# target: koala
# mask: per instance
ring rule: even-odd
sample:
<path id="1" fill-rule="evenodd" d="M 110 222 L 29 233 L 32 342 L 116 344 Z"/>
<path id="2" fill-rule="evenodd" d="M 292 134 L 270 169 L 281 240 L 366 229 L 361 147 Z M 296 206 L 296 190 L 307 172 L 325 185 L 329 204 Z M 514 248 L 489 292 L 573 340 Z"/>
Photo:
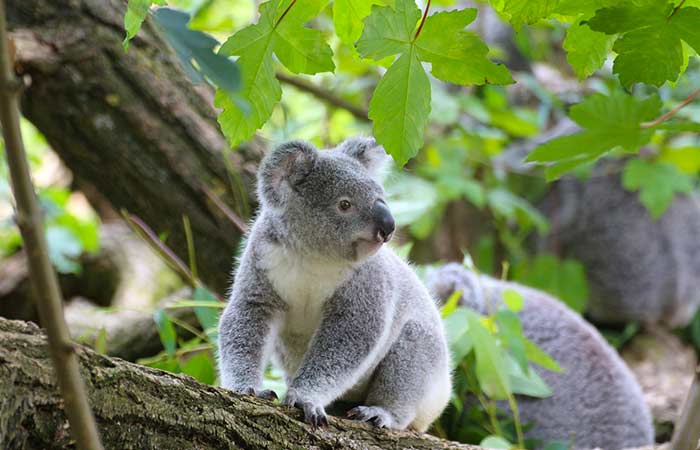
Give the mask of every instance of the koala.
<path id="1" fill-rule="evenodd" d="M 573 442 L 574 448 L 584 449 L 597 447 L 611 450 L 650 445 L 654 442 L 652 418 L 640 387 L 627 367 L 617 353 L 592 326 L 561 302 L 543 292 L 514 283 L 506 282 L 472 272 L 457 263 L 451 263 L 428 273 L 426 282 L 430 291 L 443 301 L 456 291 L 461 291 L 460 304 L 485 315 L 489 301 L 494 309 L 502 303 L 502 291 L 511 289 L 520 293 L 524 300 L 524 307 L 519 313 L 525 335 L 551 356 L 563 368 L 563 372 L 554 372 L 535 366 L 534 370 L 543 378 L 554 393 L 549 398 L 518 397 L 518 406 L 521 423 L 534 425 L 525 432 L 525 437 L 540 440 L 544 443 L 554 441 Z"/>
<path id="2" fill-rule="evenodd" d="M 346 413 L 351 418 L 387 428 L 425 430 L 440 415 L 450 399 L 451 385 L 448 350 L 437 305 L 411 268 L 384 244 L 392 237 L 396 225 L 384 199 L 384 191 L 377 179 L 388 157 L 372 138 L 355 138 L 327 151 L 319 151 L 306 142 L 295 141 L 282 144 L 263 159 L 258 174 L 258 194 L 261 206 L 241 255 L 227 304 L 219 323 L 219 372 L 222 386 L 238 392 L 272 398 L 273 392 L 259 390 L 268 359 L 283 370 L 288 389 L 283 403 L 303 409 L 306 421 L 315 426 L 328 424 L 325 408 L 337 401 L 358 405 Z"/>
<path id="3" fill-rule="evenodd" d="M 700 305 L 700 279 L 696 270 L 700 264 L 700 199 L 697 194 L 677 195 L 666 212 L 657 220 L 653 219 L 638 198 L 638 193 L 625 190 L 620 180 L 621 162 L 607 161 L 596 166 L 590 178 L 584 182 L 573 178 L 563 179 L 557 184 L 542 205 L 545 214 L 550 217 L 552 232 L 544 246 L 550 250 L 581 261 L 585 267 L 590 289 L 587 314 L 593 321 L 601 323 L 636 321 L 648 324 L 660 323 L 672 327 L 688 325 Z"/>

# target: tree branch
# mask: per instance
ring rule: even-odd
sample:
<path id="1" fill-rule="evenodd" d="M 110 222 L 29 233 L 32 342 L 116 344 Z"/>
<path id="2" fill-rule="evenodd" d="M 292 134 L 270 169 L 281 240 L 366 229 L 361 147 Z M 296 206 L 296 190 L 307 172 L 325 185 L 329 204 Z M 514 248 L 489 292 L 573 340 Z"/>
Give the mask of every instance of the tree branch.
<path id="1" fill-rule="evenodd" d="M 671 448 L 675 450 L 696 450 L 700 444 L 700 367 L 697 367 L 694 379 L 687 396 L 681 416 L 676 424 L 672 441 Z"/>
<path id="2" fill-rule="evenodd" d="M 56 375 L 48 374 L 47 379 L 57 378 L 65 405 L 65 409 L 70 425 L 70 431 L 80 449 L 91 450 L 102 450 L 94 419 L 88 404 L 84 386 L 80 376 L 78 362 L 63 315 L 62 300 L 57 278 L 48 256 L 48 249 L 44 234 L 43 220 L 36 197 L 22 140 L 19 119 L 19 97 L 23 83 L 15 76 L 7 40 L 4 2 L 0 2 L 0 84 L 2 88 L 0 95 L 0 117 L 5 143 L 5 149 L 17 211 L 17 223 L 21 232 L 28 259 L 30 276 L 37 300 L 41 321 L 48 333 L 51 357 Z"/>
<path id="3" fill-rule="evenodd" d="M 281 73 L 276 74 L 277 79 L 284 83 L 291 85 L 316 97 L 331 105 L 341 109 L 345 109 L 358 119 L 369 123 L 368 113 L 367 110 L 357 106 L 346 100 L 322 88 L 302 79 Z"/>
<path id="4" fill-rule="evenodd" d="M 391 432 L 375 428 L 367 424 L 332 417 L 329 427 L 315 429 L 302 422 L 303 412 L 293 408 L 277 406 L 260 399 L 236 394 L 221 388 L 204 385 L 187 376 L 172 374 L 100 355 L 82 346 L 77 350 L 89 397 L 106 448 L 173 449 L 215 448 L 222 449 L 289 449 L 350 450 L 411 449 L 478 450 L 478 447 L 446 441 L 427 435 L 410 432 Z M 53 449 L 70 447 L 70 437 L 62 432 L 65 422 L 60 398 L 51 379 L 45 338 L 37 327 L 29 323 L 0 319 L 0 396 L 0 418 L 10 417 L 15 426 L 3 427 L 0 420 L 0 448 Z"/>

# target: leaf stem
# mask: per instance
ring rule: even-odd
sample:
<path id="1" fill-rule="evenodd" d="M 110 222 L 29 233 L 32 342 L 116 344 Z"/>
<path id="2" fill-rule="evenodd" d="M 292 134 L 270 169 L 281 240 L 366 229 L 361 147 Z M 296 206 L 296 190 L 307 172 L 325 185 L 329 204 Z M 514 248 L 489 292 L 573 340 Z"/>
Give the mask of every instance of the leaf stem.
<path id="1" fill-rule="evenodd" d="M 285 10 L 275 24 L 274 26 L 275 30 L 279 24 L 284 18 L 288 13 L 292 7 L 293 7 L 297 0 L 292 0 L 288 7 Z"/>
<path id="2" fill-rule="evenodd" d="M 683 5 L 684 4 L 686 0 L 683 0 L 675 7 L 670 15 L 667 20 L 670 20 L 678 11 Z"/>
<path id="3" fill-rule="evenodd" d="M 419 36 L 422 30 L 428 14 L 431 4 L 431 0 L 428 0 L 427 3 L 425 10 L 421 19 L 421 21 L 415 34 L 413 41 L 415 41 Z"/>
<path id="4" fill-rule="evenodd" d="M 654 120 L 650 122 L 641 123 L 640 128 L 645 129 L 651 128 L 659 124 L 672 117 L 676 114 L 684 107 L 690 103 L 697 98 L 700 94 L 700 89 L 697 89 L 673 109 Z"/>

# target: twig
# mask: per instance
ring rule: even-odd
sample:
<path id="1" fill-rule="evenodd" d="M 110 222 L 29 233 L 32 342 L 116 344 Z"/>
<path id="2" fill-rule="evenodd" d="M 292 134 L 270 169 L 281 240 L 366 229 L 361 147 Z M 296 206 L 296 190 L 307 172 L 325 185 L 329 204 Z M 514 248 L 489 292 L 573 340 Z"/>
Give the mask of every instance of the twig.
<path id="1" fill-rule="evenodd" d="M 46 328 L 51 355 L 70 428 L 70 432 L 80 450 L 101 450 L 102 446 L 80 373 L 78 360 L 63 314 L 63 303 L 56 275 L 49 259 L 41 211 L 38 205 L 22 141 L 19 119 L 19 100 L 22 84 L 15 74 L 9 51 L 5 15 L 5 2 L 0 0 L 0 120 L 5 141 L 6 154 L 16 206 L 17 222 L 22 235 L 30 270 L 30 276 L 36 297 L 42 325 Z"/>
<path id="2" fill-rule="evenodd" d="M 700 367 L 698 367 L 692 384 L 687 395 L 681 416 L 676 424 L 672 440 L 671 448 L 675 450 L 697 450 L 700 439 Z"/>
<path id="3" fill-rule="evenodd" d="M 281 73 L 277 73 L 276 76 L 279 81 L 291 85 L 316 97 L 335 107 L 346 110 L 358 119 L 369 123 L 368 113 L 367 110 L 357 106 L 346 100 L 341 98 L 330 92 L 304 80 Z"/>
<path id="4" fill-rule="evenodd" d="M 122 216 L 133 231 L 140 235 L 161 257 L 171 268 L 177 272 L 186 280 L 189 285 L 193 287 L 197 286 L 198 282 L 187 266 L 173 251 L 160 240 L 153 230 L 138 217 L 122 210 Z"/>
<path id="5" fill-rule="evenodd" d="M 672 117 L 676 114 L 684 107 L 690 103 L 696 98 L 700 95 L 700 89 L 698 89 L 690 95 L 674 108 L 656 119 L 650 122 L 646 122 L 641 124 L 641 128 L 646 129 L 651 128 L 659 124 Z"/>
<path id="6" fill-rule="evenodd" d="M 248 232 L 248 227 L 245 221 L 243 220 L 226 205 L 219 196 L 206 186 L 202 184 L 202 189 L 205 194 L 210 201 L 223 213 L 226 218 L 244 234 Z"/>

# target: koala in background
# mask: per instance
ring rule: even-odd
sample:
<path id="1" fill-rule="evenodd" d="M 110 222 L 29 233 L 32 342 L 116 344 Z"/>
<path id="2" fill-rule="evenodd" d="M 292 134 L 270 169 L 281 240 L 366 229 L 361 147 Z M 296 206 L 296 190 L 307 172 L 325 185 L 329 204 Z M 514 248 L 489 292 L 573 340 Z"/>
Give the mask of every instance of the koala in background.
<path id="1" fill-rule="evenodd" d="M 551 356 L 565 370 L 559 374 L 539 367 L 533 367 L 553 391 L 553 396 L 546 398 L 518 397 L 518 405 L 521 423 L 535 425 L 524 434 L 528 438 L 540 439 L 544 442 L 573 440 L 575 448 L 601 448 L 613 450 L 652 444 L 654 435 L 651 415 L 642 395 L 641 389 L 628 368 L 616 352 L 593 327 L 559 301 L 545 293 L 518 284 L 500 281 L 487 276 L 479 276 L 456 263 L 450 263 L 427 274 L 428 289 L 443 301 L 456 291 L 462 291 L 461 304 L 482 314 L 486 314 L 487 298 L 496 309 L 501 304 L 503 290 L 512 289 L 520 293 L 524 300 L 524 307 L 519 313 L 525 335 Z"/>
<path id="2" fill-rule="evenodd" d="M 302 408 L 307 421 L 314 425 L 327 425 L 325 407 L 337 400 L 360 405 L 347 412 L 349 417 L 383 427 L 424 431 L 440 415 L 450 399 L 451 383 L 447 346 L 437 306 L 413 270 L 387 246 L 395 226 L 377 177 L 388 156 L 373 139 L 352 139 L 331 150 L 319 151 L 303 141 L 283 144 L 265 157 L 258 172 L 258 193 L 262 205 L 247 240 L 219 326 L 220 376 L 222 386 L 235 391 L 269 397 L 275 393 L 259 390 L 269 357 L 284 371 L 288 389 L 284 403 Z"/>
<path id="3" fill-rule="evenodd" d="M 663 323 L 671 327 L 687 325 L 700 306 L 700 276 L 697 270 L 700 266 L 700 200 L 697 195 L 677 195 L 666 212 L 655 221 L 640 201 L 637 192 L 628 192 L 622 186 L 618 168 L 609 162 L 597 165 L 590 179 L 586 181 L 570 178 L 562 179 L 544 202 L 543 209 L 550 218 L 552 231 L 545 245 L 555 252 L 581 261 L 585 266 L 590 289 L 587 314 L 596 322 L 607 323 L 634 321 L 645 323 Z"/>

